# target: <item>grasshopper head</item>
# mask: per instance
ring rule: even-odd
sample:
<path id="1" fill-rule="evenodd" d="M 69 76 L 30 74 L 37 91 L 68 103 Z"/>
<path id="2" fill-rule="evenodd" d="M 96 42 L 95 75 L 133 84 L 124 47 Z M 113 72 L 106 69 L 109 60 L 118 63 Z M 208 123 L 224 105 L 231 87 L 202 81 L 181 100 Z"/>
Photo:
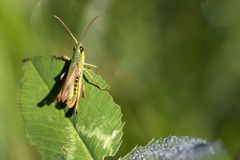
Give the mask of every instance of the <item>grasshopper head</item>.
<path id="1" fill-rule="evenodd" d="M 77 54 L 81 54 L 85 51 L 83 46 L 82 43 L 78 45 L 76 45 L 73 49 L 73 51 L 79 53 Z"/>

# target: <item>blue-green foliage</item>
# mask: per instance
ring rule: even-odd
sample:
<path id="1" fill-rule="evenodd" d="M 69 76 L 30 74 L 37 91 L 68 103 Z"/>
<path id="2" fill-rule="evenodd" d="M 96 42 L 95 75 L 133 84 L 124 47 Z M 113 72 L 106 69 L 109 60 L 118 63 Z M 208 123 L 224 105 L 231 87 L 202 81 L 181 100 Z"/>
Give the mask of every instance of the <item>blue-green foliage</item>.
<path id="1" fill-rule="evenodd" d="M 230 160 L 230 158 L 223 148 L 220 142 L 210 143 L 202 139 L 189 137 L 180 137 L 173 136 L 166 138 L 157 140 L 153 140 L 148 144 L 145 146 L 136 148 L 123 158 L 125 160 L 125 159 L 130 160 Z"/>

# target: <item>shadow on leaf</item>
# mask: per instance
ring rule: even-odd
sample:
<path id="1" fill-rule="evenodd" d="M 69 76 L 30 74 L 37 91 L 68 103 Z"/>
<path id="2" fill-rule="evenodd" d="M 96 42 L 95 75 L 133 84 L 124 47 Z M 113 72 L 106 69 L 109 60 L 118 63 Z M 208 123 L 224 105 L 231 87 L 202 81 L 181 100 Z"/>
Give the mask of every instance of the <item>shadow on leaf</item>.
<path id="1" fill-rule="evenodd" d="M 53 87 L 50 91 L 46 97 L 37 104 L 38 107 L 42 107 L 46 105 L 51 105 L 52 103 L 56 101 L 56 97 L 57 97 L 59 92 L 63 85 L 65 78 L 66 80 L 68 69 L 69 67 L 71 62 L 69 61 L 65 61 L 65 63 L 60 73 L 54 78 L 55 82 L 54 86 Z M 55 107 L 60 110 L 66 107 L 66 104 L 64 103 L 56 103 Z M 68 117 L 72 116 L 70 114 L 72 113 L 67 113 L 71 111 L 67 111 L 65 116 Z M 61 78 L 60 78 L 63 73 L 67 73 Z"/>

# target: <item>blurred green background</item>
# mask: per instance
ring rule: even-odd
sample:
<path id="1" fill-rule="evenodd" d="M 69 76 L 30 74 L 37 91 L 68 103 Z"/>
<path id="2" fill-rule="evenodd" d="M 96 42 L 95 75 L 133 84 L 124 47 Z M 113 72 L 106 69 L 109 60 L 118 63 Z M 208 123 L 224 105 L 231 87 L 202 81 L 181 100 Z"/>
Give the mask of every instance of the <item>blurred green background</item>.
<path id="1" fill-rule="evenodd" d="M 83 42 L 87 53 L 87 61 L 99 65 L 99 72 L 112 86 L 110 91 L 116 102 L 122 106 L 123 118 L 125 122 L 123 142 L 117 156 L 124 155 L 128 152 L 137 144 L 143 145 L 153 138 L 165 137 L 171 135 L 184 135 L 200 137 L 212 141 L 219 139 L 224 143 L 225 147 L 236 159 L 240 159 L 240 42 L 240 0 L 194 0 L 190 1 L 168 0 L 140 0 L 136 1 L 120 0 L 37 0 L 24 0 L 20 1 L 6 0 L 0 0 L 0 126 L 0 160 L 15 159 L 24 160 L 41 159 L 38 151 L 28 143 L 17 104 L 18 86 L 22 76 L 22 58 L 40 55 L 71 55 L 74 42 L 59 24 L 51 15 L 59 15 L 76 36 L 80 38 L 81 32 L 93 17 L 97 15 L 102 17 L 94 23 Z"/>

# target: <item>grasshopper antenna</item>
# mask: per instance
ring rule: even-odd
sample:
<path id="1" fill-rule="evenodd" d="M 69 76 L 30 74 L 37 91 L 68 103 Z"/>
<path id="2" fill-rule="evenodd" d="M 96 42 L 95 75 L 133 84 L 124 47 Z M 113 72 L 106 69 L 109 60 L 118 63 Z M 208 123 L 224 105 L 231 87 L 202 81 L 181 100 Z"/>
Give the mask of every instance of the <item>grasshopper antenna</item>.
<path id="1" fill-rule="evenodd" d="M 97 16 L 93 18 L 88 25 L 82 34 L 81 39 L 80 43 L 81 42 L 82 42 L 87 32 L 92 24 L 96 19 L 100 17 L 101 16 Z"/>
<path id="2" fill-rule="evenodd" d="M 75 42 L 78 44 L 78 42 L 76 38 L 74 36 L 69 29 L 59 17 L 55 15 L 52 16 L 57 19 L 69 33 Z M 92 22 L 91 21 L 91 23 L 92 23 Z"/>

